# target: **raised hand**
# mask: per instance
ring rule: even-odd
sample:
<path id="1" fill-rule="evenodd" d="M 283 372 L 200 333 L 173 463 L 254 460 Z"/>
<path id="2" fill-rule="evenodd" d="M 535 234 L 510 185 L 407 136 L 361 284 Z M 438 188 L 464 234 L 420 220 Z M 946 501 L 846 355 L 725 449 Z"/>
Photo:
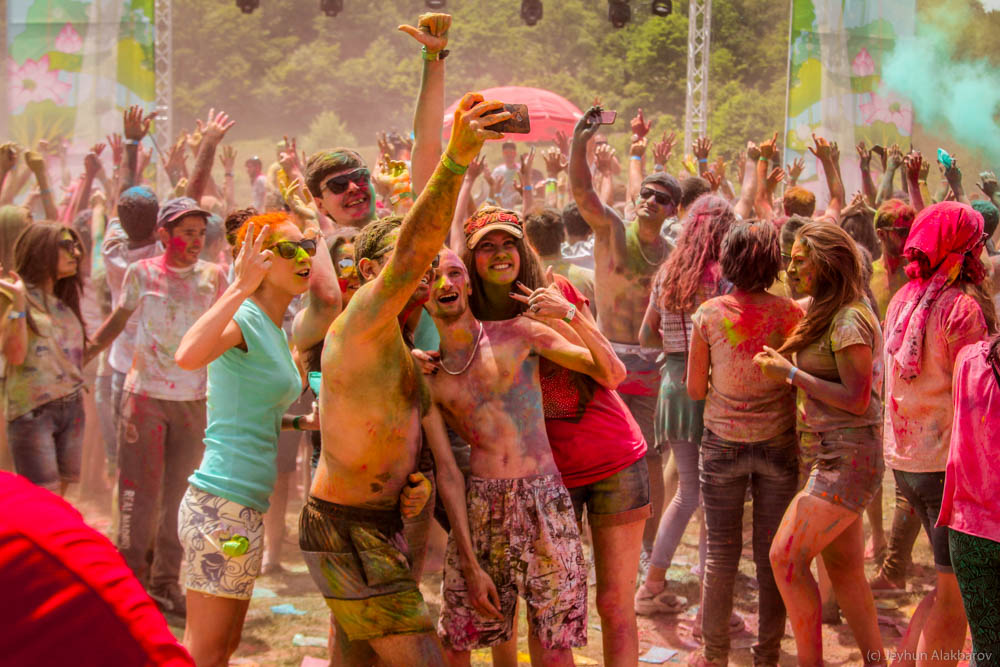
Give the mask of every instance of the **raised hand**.
<path id="1" fill-rule="evenodd" d="M 898 144 L 894 144 L 888 149 L 887 160 L 887 167 L 896 170 L 903 164 L 903 154 Z"/>
<path id="2" fill-rule="evenodd" d="M 556 130 L 554 141 L 558 149 L 563 155 L 568 157 L 570 149 L 570 137 L 562 130 Z"/>
<path id="3" fill-rule="evenodd" d="M 250 222 L 245 237 L 234 263 L 234 283 L 239 287 L 240 292 L 248 296 L 256 290 L 271 267 L 273 256 L 272 250 L 262 250 L 263 243 L 270 237 L 270 226 L 266 225 L 255 235 L 254 223 Z"/>
<path id="4" fill-rule="evenodd" d="M 786 166 L 786 172 L 790 183 L 795 185 L 804 170 L 805 164 L 804 158 L 795 158 L 792 163 Z"/>
<path id="5" fill-rule="evenodd" d="M 647 147 L 647 137 L 641 137 L 637 138 L 633 134 L 633 140 L 630 144 L 629 151 L 629 156 L 636 156 L 640 157 L 644 155 Z"/>
<path id="6" fill-rule="evenodd" d="M 944 170 L 944 175 L 952 189 L 957 195 L 962 187 L 962 174 L 959 168 L 957 159 L 953 157 L 952 160 L 951 166 Z"/>
<path id="7" fill-rule="evenodd" d="M 865 142 L 861 141 L 856 146 L 856 150 L 859 157 L 860 167 L 863 170 L 869 170 L 872 152 L 866 148 Z"/>
<path id="8" fill-rule="evenodd" d="M 184 138 L 188 148 L 191 151 L 192 155 L 197 155 L 203 139 L 203 135 L 199 128 L 191 133 L 185 133 Z M 200 121 L 196 121 L 198 124 L 200 128 Z"/>
<path id="9" fill-rule="evenodd" d="M 16 163 L 18 154 L 18 148 L 16 144 L 12 142 L 7 142 L 0 145 L 0 173 L 5 173 L 11 170 Z"/>
<path id="10" fill-rule="evenodd" d="M 748 159 L 747 151 L 741 151 L 736 161 L 735 166 L 737 172 L 738 182 L 742 185 L 746 170 L 746 163 Z"/>
<path id="11" fill-rule="evenodd" d="M 877 144 L 872 146 L 871 151 L 872 154 L 876 155 L 880 158 L 881 166 L 882 171 L 885 172 L 887 167 L 887 155 L 885 147 Z"/>
<path id="12" fill-rule="evenodd" d="M 469 164 L 466 174 L 468 179 L 472 182 L 481 175 L 488 172 L 488 167 L 485 156 L 481 155 Z"/>
<path id="13" fill-rule="evenodd" d="M 712 146 L 712 140 L 708 137 L 699 137 L 692 143 L 692 152 L 699 161 L 706 160 L 706 162 Z"/>
<path id="14" fill-rule="evenodd" d="M 145 116 L 142 108 L 138 105 L 134 105 L 125 110 L 123 117 L 123 133 L 126 140 L 138 142 L 142 140 L 148 132 L 152 121 L 156 115 L 155 111 Z"/>
<path id="15" fill-rule="evenodd" d="M 755 162 L 761 157 L 761 153 L 760 149 L 754 141 L 748 141 L 746 151 L 746 160 Z"/>
<path id="16" fill-rule="evenodd" d="M 661 141 L 654 144 L 653 149 L 654 163 L 660 165 L 665 165 L 668 160 L 677 141 L 675 132 L 670 132 L 669 136 L 664 130 Z"/>
<path id="17" fill-rule="evenodd" d="M 915 183 L 920 181 L 920 172 L 923 167 L 923 159 L 921 153 L 918 151 L 912 151 L 904 157 L 904 163 L 908 180 Z"/>
<path id="18" fill-rule="evenodd" d="M 711 166 L 711 169 L 719 179 L 720 183 L 725 180 L 727 163 L 723 157 L 719 156 Z"/>
<path id="19" fill-rule="evenodd" d="M 204 141 L 208 141 L 217 146 L 228 131 L 235 123 L 224 111 L 219 111 L 217 115 L 213 107 L 209 112 L 206 123 L 203 125 L 200 119 L 196 120 L 198 133 L 202 135 Z"/>
<path id="20" fill-rule="evenodd" d="M 615 150 L 609 144 L 605 143 L 598 146 L 595 150 L 596 169 L 603 174 L 610 175 L 614 169 L 614 162 Z"/>
<path id="21" fill-rule="evenodd" d="M 392 156 L 394 153 L 393 149 L 388 140 L 386 132 L 382 131 L 377 132 L 377 141 L 378 151 L 380 156 L 387 155 Z"/>
<path id="22" fill-rule="evenodd" d="M 831 160 L 834 165 L 839 165 L 840 157 L 840 152 L 838 143 L 836 141 L 832 141 L 830 145 L 831 145 Z"/>
<path id="23" fill-rule="evenodd" d="M 642 109 L 639 107 L 637 114 L 630 122 L 630 127 L 632 134 L 632 142 L 643 139 L 649 133 L 652 122 L 650 121 L 645 121 Z"/>
<path id="24" fill-rule="evenodd" d="M 596 105 L 589 108 L 581 117 L 574 128 L 573 141 L 575 142 L 586 143 L 597 133 L 600 127 L 600 107 Z"/>
<path id="25" fill-rule="evenodd" d="M 813 146 L 808 147 L 811 153 L 819 160 L 823 162 L 832 162 L 832 148 L 830 142 L 822 137 L 817 137 L 814 132 L 812 135 L 813 142 Z"/>
<path id="26" fill-rule="evenodd" d="M 523 315 L 540 321 L 558 319 L 566 320 L 577 309 L 563 295 L 557 286 L 553 284 L 532 290 L 519 281 L 514 283 L 520 293 L 511 293 L 510 297 L 515 300 L 528 305 L 528 310 Z"/>
<path id="27" fill-rule="evenodd" d="M 235 148 L 229 145 L 222 148 L 219 158 L 221 165 L 226 173 L 232 173 L 234 170 L 237 153 Z"/>
<path id="28" fill-rule="evenodd" d="M 721 184 L 722 180 L 717 174 L 711 171 L 705 171 L 702 175 L 709 183 L 711 187 L 711 192 L 717 192 Z"/>
<path id="29" fill-rule="evenodd" d="M 114 168 L 118 168 L 121 166 L 124 153 L 124 146 L 122 140 L 122 135 L 116 133 L 106 136 L 107 143 L 111 151 L 112 164 Z"/>
<path id="30" fill-rule="evenodd" d="M 169 172 L 175 170 L 183 170 L 185 161 L 185 153 L 187 142 L 185 137 L 181 136 L 174 144 L 168 147 L 167 158 L 165 164 L 165 169 Z"/>
<path id="31" fill-rule="evenodd" d="M 150 162 L 152 155 L 152 148 L 140 146 L 138 148 L 136 173 L 141 175 Z"/>
<path id="32" fill-rule="evenodd" d="M 992 200 L 994 196 L 1000 188 L 996 175 L 991 171 L 986 171 L 979 173 L 980 181 L 976 184 L 979 188 L 988 198 Z"/>
<path id="33" fill-rule="evenodd" d="M 776 154 L 777 146 L 778 132 L 775 131 L 772 138 L 761 143 L 759 147 L 759 157 L 770 161 L 772 157 Z"/>
<path id="34" fill-rule="evenodd" d="M 931 161 L 923 159 L 919 170 L 918 179 L 921 182 L 926 182 L 929 172 Z"/>
<path id="35" fill-rule="evenodd" d="M 30 171 L 37 176 L 45 171 L 45 162 L 41 153 L 29 150 L 24 153 L 25 162 Z"/>
<path id="36" fill-rule="evenodd" d="M 100 160 L 100 155 L 106 146 L 102 143 L 98 143 L 93 146 L 84 158 L 84 170 L 87 176 L 92 177 L 101 171 L 102 167 Z"/>
<path id="37" fill-rule="evenodd" d="M 765 184 L 767 191 L 773 193 L 779 183 L 785 180 L 786 173 L 779 167 L 774 167 L 768 175 L 765 181 Z"/>
<path id="38" fill-rule="evenodd" d="M 434 54 L 446 49 L 448 42 L 448 33 L 452 19 L 450 15 L 442 13 L 426 13 L 419 16 L 417 27 L 406 25 L 398 25 L 398 30 L 407 33 L 421 44 L 429 54 Z"/>
<path id="39" fill-rule="evenodd" d="M 488 129 L 489 126 L 510 118 L 511 113 L 502 110 L 503 103 L 496 101 L 484 101 L 483 97 L 477 93 L 467 93 L 462 99 L 455 111 L 454 120 L 446 154 L 459 165 L 468 165 L 478 154 L 486 140 L 504 138 L 502 133 Z M 483 118 L 484 113 L 500 109 L 498 113 L 489 115 L 488 119 Z"/>
<path id="40" fill-rule="evenodd" d="M 535 148 L 532 146 L 527 154 L 521 154 L 519 158 L 519 171 L 522 177 L 522 182 L 525 183 L 530 184 L 534 158 L 535 158 Z"/>
<path id="41" fill-rule="evenodd" d="M 543 153 L 543 158 L 546 168 L 547 177 L 552 178 L 557 178 L 559 173 L 567 168 L 568 164 L 568 158 L 558 148 L 552 147 Z"/>
<path id="42" fill-rule="evenodd" d="M 26 285 L 16 272 L 12 271 L 7 272 L 4 267 L 0 266 L 0 275 L 4 276 L 0 280 L 0 290 L 6 292 L 11 300 L 13 309 L 24 312 L 26 304 Z"/>

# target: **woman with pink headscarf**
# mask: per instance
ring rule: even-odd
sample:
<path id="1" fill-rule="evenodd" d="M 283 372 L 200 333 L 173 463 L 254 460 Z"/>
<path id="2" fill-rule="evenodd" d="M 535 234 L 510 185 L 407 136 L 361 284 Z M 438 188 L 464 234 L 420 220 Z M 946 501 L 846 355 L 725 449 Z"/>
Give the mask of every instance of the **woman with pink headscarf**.
<path id="1" fill-rule="evenodd" d="M 885 439 L 884 462 L 892 468 L 897 486 L 918 513 L 931 542 L 937 574 L 936 588 L 917 606 L 899 650 L 905 655 L 931 654 L 935 651 L 956 657 L 937 664 L 955 664 L 963 645 L 967 623 L 959 588 L 950 559 L 947 526 L 935 527 L 942 504 L 953 418 L 952 373 L 960 349 L 984 339 L 997 327 L 992 301 L 980 286 L 987 272 L 979 259 L 985 239 L 983 217 L 966 203 L 943 202 L 922 210 L 912 225 L 904 249 L 910 281 L 896 293 L 889 304 L 886 317 L 886 428 L 892 428 L 892 437 Z"/>

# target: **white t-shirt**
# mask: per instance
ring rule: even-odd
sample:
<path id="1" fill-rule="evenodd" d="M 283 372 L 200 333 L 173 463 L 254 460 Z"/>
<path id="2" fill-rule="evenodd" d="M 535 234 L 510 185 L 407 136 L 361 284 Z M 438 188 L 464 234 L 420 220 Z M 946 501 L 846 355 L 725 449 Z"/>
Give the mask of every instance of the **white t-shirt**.
<path id="1" fill-rule="evenodd" d="M 126 273 L 118 306 L 135 311 L 130 319 L 138 322 L 134 358 L 125 380 L 124 389 L 132 393 L 164 400 L 183 401 L 204 399 L 206 394 L 206 370 L 186 371 L 177 366 L 174 356 L 182 337 L 198 319 L 221 295 L 228 285 L 223 268 L 216 264 L 200 260 L 192 266 L 183 269 L 167 266 L 164 255 L 133 263 Z"/>
<path id="2" fill-rule="evenodd" d="M 129 238 L 116 217 L 108 224 L 102 246 L 102 254 L 107 274 L 107 279 L 113 305 L 119 302 L 123 282 L 126 271 L 131 263 L 144 259 L 160 255 L 164 252 L 164 247 L 158 242 L 137 248 L 129 248 Z M 136 318 L 130 318 L 124 330 L 111 345 L 108 362 L 114 371 L 124 374 L 131 368 L 134 351 L 134 344 L 138 326 Z"/>

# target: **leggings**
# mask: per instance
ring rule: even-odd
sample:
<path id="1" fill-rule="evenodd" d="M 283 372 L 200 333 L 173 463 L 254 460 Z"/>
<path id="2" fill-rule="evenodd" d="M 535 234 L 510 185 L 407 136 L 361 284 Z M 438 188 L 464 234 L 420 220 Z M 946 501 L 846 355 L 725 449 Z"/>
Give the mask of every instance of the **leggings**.
<path id="1" fill-rule="evenodd" d="M 1000 590 L 1000 542 L 969 535 L 949 528 L 949 544 L 953 569 L 957 578 L 972 636 L 973 658 L 970 662 L 970 667 L 983 667 L 1000 664 L 1000 600 L 997 595 Z"/>
<path id="2" fill-rule="evenodd" d="M 666 569 L 670 567 L 674 554 L 693 514 L 701 503 L 699 475 L 699 447 L 697 443 L 686 441 L 670 441 L 669 445 L 675 458 L 679 477 L 679 484 L 675 495 L 661 516 L 650 560 L 651 564 L 656 567 Z M 699 562 L 704 563 L 704 540 L 699 539 Z"/>

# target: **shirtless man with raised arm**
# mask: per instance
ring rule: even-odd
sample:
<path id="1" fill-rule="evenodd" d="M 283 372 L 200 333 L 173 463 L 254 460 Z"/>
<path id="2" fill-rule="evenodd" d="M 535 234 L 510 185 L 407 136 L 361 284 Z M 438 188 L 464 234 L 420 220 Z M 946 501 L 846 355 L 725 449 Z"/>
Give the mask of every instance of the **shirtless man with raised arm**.
<path id="1" fill-rule="evenodd" d="M 650 296 L 652 278 L 669 251 L 660 233 L 664 220 L 675 214 L 681 195 L 680 185 L 674 177 L 664 172 L 653 172 L 642 181 L 636 206 L 636 220 L 626 224 L 613 209 L 603 203 L 594 187 L 586 156 L 586 144 L 599 130 L 599 109 L 592 107 L 581 118 L 574 131 L 569 162 L 570 187 L 581 215 L 594 232 L 594 285 L 599 329 L 611 342 L 627 370 L 627 377 L 617 389 L 638 424 L 647 443 L 655 444 L 654 416 L 660 380 L 655 360 L 661 350 L 641 350 L 639 343 L 639 333 Z M 651 551 L 664 501 L 661 454 L 654 445 L 647 452 L 651 498 L 654 511 L 644 534 L 644 549 Z"/>
<path id="2" fill-rule="evenodd" d="M 322 355 L 322 386 L 319 399 L 322 428 L 322 455 L 300 523 L 300 544 L 310 571 L 335 616 L 337 649 L 343 664 L 371 664 L 376 657 L 386 665 L 443 665 L 443 658 L 432 633 L 433 625 L 410 568 L 400 514 L 400 495 L 414 471 L 422 442 L 422 420 L 434 432 L 427 391 L 402 337 L 398 315 L 426 275 L 447 235 L 465 168 L 478 154 L 485 140 L 503 136 L 487 129 L 480 116 L 503 105 L 470 93 L 459 103 L 448 147 L 427 185 L 404 220 L 388 218 L 367 224 L 355 241 L 357 266 L 364 283 L 330 327 Z M 496 613 L 488 597 L 496 595 L 492 583 L 476 562 L 468 536 L 461 477 L 450 465 L 438 470 L 440 491 L 461 542 L 460 546 L 476 607 L 485 613 Z M 439 464 L 451 456 L 445 439 L 431 436 L 431 446 Z M 491 123 L 510 117 L 503 112 L 489 117 Z"/>
<path id="3" fill-rule="evenodd" d="M 595 374 L 617 362 L 609 344 L 591 324 L 575 316 L 575 309 L 554 286 L 512 296 L 532 305 L 526 315 L 503 321 L 479 322 L 469 308 L 470 281 L 465 265 L 452 250 L 441 252 L 426 308 L 441 336 L 439 371 L 431 376 L 432 396 L 450 426 L 472 447 L 467 497 L 469 526 L 476 558 L 498 587 L 502 617 L 490 617 L 479 612 L 473 598 L 474 588 L 466 579 L 453 533 L 447 546 L 439 631 L 452 665 L 469 665 L 471 649 L 501 644 L 511 637 L 518 595 L 526 599 L 532 664 L 573 665 L 571 647 L 586 645 L 587 577 L 572 502 L 554 462 L 546 433 L 538 369 L 539 354 L 561 366 L 585 374 Z M 572 344 L 544 321 L 560 325 L 566 321 L 587 347 Z"/>

